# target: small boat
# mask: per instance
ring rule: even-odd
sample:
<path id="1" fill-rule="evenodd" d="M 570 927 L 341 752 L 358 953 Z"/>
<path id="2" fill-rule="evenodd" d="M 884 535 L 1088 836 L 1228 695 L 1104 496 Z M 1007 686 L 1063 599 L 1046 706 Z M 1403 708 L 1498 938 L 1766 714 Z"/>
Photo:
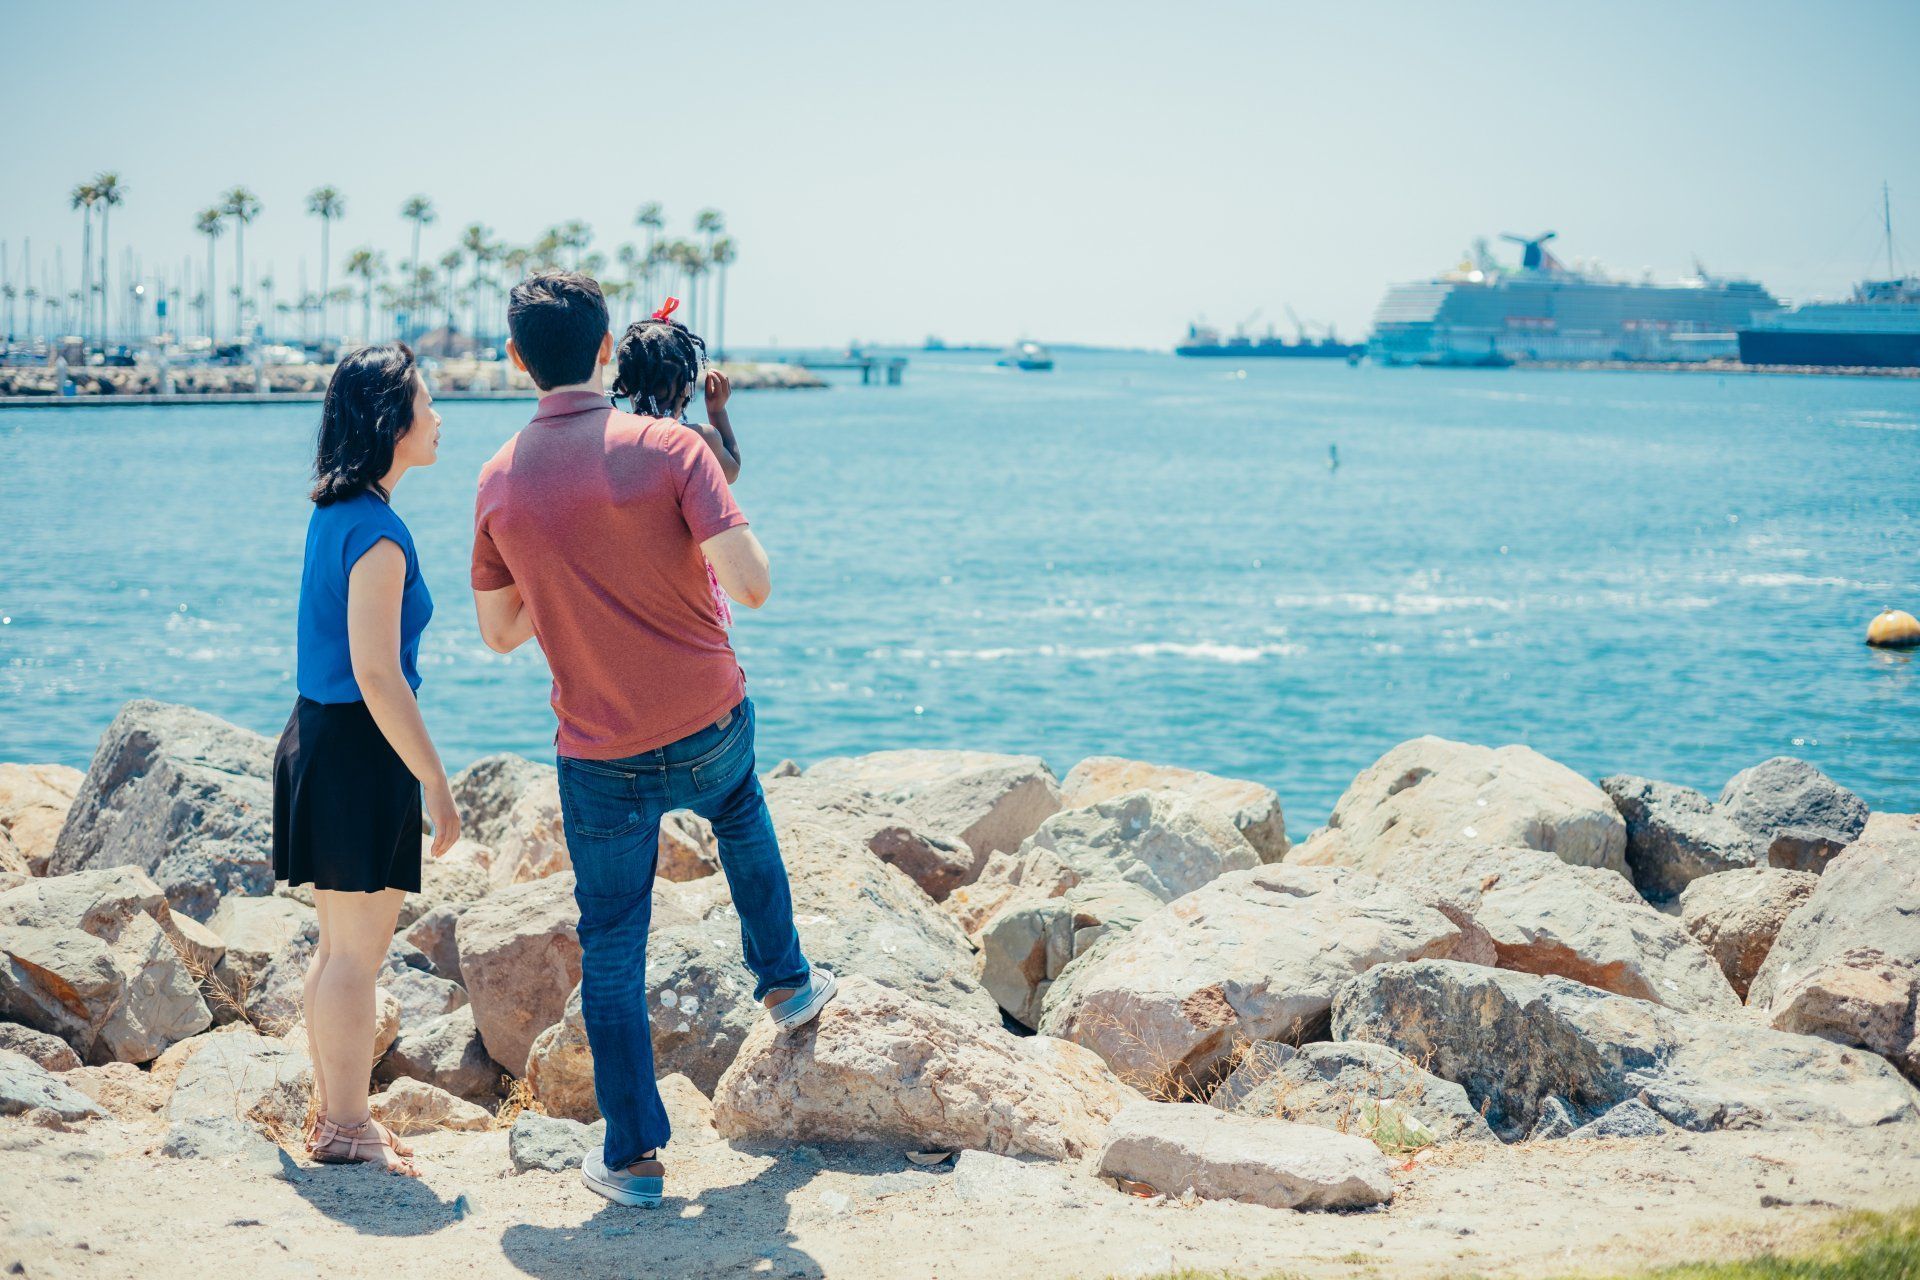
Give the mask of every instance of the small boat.
<path id="1" fill-rule="evenodd" d="M 1007 348 L 996 362 L 1000 367 L 1012 367 L 1029 371 L 1048 371 L 1054 367 L 1054 360 L 1049 350 L 1038 342 L 1023 340 Z"/>

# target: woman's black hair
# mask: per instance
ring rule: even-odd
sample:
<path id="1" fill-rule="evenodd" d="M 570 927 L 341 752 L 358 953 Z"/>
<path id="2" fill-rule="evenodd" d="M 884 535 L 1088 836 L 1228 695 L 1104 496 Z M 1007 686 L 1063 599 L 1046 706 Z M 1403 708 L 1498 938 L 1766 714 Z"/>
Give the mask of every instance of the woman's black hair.
<path id="1" fill-rule="evenodd" d="M 611 392 L 614 398 L 627 397 L 635 412 L 645 412 L 657 417 L 671 416 L 680 399 L 698 383 L 705 361 L 706 348 L 702 339 L 680 322 L 670 319 L 649 318 L 631 324 L 620 339 L 615 352 L 615 375 Z"/>
<path id="2" fill-rule="evenodd" d="M 322 508 L 372 489 L 384 499 L 388 496 L 380 481 L 392 467 L 395 445 L 411 426 L 417 385 L 414 355 L 404 343 L 363 347 L 343 357 L 330 378 L 323 406 L 311 500 Z"/>

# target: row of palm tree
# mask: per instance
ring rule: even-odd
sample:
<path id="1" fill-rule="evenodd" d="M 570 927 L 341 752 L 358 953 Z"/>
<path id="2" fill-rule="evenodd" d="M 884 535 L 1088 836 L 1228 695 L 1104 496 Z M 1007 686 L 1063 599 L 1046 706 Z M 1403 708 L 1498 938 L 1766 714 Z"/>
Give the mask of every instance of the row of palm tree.
<path id="1" fill-rule="evenodd" d="M 667 236 L 667 219 L 659 201 L 641 204 L 632 220 L 644 240 L 617 244 L 610 258 L 594 248 L 594 228 L 578 218 L 550 227 L 530 244 L 510 245 L 479 221 L 467 224 L 436 261 L 422 260 L 423 233 L 440 219 L 433 201 L 424 194 L 410 196 L 397 211 L 411 229 L 408 259 L 390 268 L 386 254 L 366 244 L 352 249 L 341 264 L 352 285 L 333 287 L 332 227 L 347 212 L 347 198 L 330 183 L 308 193 L 304 210 L 320 222 L 320 277 L 318 290 L 275 305 L 270 273 L 247 287 L 246 229 L 263 214 L 262 200 L 245 186 L 232 187 L 194 217 L 194 231 L 207 242 L 202 286 L 185 298 L 180 283 L 153 282 L 154 295 L 176 299 L 175 328 L 184 324 L 181 302 L 197 310 L 201 332 L 214 342 L 222 337 L 217 311 L 218 242 L 231 228 L 234 241 L 231 334 L 243 338 L 250 333 L 249 311 L 265 325 L 277 317 L 298 315 L 303 339 L 315 319 L 321 338 L 337 332 L 332 308 L 360 301 L 360 338 L 415 337 L 439 324 L 454 331 L 464 304 L 472 338 L 503 332 L 506 291 L 530 270 L 563 267 L 592 274 L 601 282 L 617 324 L 623 325 L 671 293 L 685 299 L 679 318 L 709 335 L 716 351 L 724 350 L 725 281 L 738 252 L 720 210 L 700 209 L 689 238 Z M 78 320 L 80 336 L 90 343 L 104 341 L 114 326 L 110 314 L 108 215 L 124 202 L 128 190 L 116 172 L 104 172 L 72 189 L 70 206 L 82 214 L 82 275 L 77 309 L 61 306 L 61 321 Z M 28 283 L 28 324 L 37 299 L 50 311 L 63 302 L 52 288 L 35 289 Z M 12 304 L 19 292 L 9 280 L 4 285 L 8 332 L 13 330 Z M 97 261 L 93 243 L 96 218 L 100 227 Z M 376 303 L 384 332 L 375 335 Z M 123 309 L 121 331 L 129 328 Z"/>

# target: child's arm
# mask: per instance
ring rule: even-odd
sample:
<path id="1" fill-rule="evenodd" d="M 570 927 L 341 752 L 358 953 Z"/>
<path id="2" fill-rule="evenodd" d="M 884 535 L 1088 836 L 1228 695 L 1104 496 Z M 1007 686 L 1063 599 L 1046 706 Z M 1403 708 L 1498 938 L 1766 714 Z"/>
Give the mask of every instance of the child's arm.
<path id="1" fill-rule="evenodd" d="M 709 424 L 691 424 L 706 442 L 720 463 L 725 479 L 730 485 L 738 479 L 742 464 L 740 450 L 725 407 L 730 396 L 730 383 L 725 374 L 717 369 L 711 369 L 706 373 L 704 391 Z"/>

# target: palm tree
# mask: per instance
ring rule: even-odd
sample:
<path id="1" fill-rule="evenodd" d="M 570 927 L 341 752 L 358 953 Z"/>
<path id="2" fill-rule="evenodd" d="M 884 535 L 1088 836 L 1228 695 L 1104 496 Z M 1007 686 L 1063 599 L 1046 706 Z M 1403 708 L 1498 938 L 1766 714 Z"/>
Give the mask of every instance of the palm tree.
<path id="1" fill-rule="evenodd" d="M 480 303 L 484 268 L 493 261 L 498 248 L 492 240 L 491 230 L 482 224 L 472 223 L 467 226 L 462 235 L 461 246 L 472 259 L 473 271 L 470 283 L 470 291 L 473 308 L 473 339 L 478 345 L 481 328 Z"/>
<path id="2" fill-rule="evenodd" d="M 384 255 L 369 247 L 363 246 L 351 251 L 345 264 L 345 272 L 348 276 L 362 281 L 363 321 L 362 342 L 373 341 L 372 320 L 372 309 L 375 279 L 385 271 Z"/>
<path id="3" fill-rule="evenodd" d="M 420 265 L 420 239 L 422 228 L 436 220 L 437 215 L 429 198 L 421 194 L 416 194 L 405 201 L 401 210 L 401 217 L 413 223 L 410 281 L 418 281 Z M 419 308 L 419 295 L 414 295 L 409 302 L 410 312 Z M 414 321 L 411 313 L 408 318 L 410 324 Z"/>
<path id="4" fill-rule="evenodd" d="M 217 320 L 214 307 L 215 289 L 215 243 L 224 230 L 223 211 L 218 207 L 210 207 L 197 214 L 195 226 L 198 233 L 206 236 L 208 240 L 208 256 L 206 281 L 200 300 L 203 323 L 210 343 L 216 340 Z"/>
<path id="5" fill-rule="evenodd" d="M 108 247 L 108 220 L 110 209 L 123 203 L 127 191 L 116 172 L 106 171 L 96 176 L 92 183 L 100 210 L 101 229 L 99 286 L 101 293 L 101 337 L 104 342 L 110 334 L 108 275 L 109 252 Z"/>
<path id="6" fill-rule="evenodd" d="M 331 295 L 328 285 L 330 262 L 330 227 L 332 221 L 343 216 L 346 206 L 344 195 L 335 187 L 329 184 L 317 188 L 308 194 L 306 207 L 309 214 L 320 219 L 322 224 L 322 245 L 319 292 L 321 340 L 325 340 L 328 320 L 326 304 Z"/>
<path id="7" fill-rule="evenodd" d="M 717 294 L 717 317 L 715 351 L 716 359 L 725 359 L 725 297 L 727 269 L 737 257 L 735 241 L 731 236 L 722 236 L 714 244 L 711 251 L 711 259 L 717 270 L 718 285 Z"/>
<path id="8" fill-rule="evenodd" d="M 701 210 L 696 216 L 695 223 L 696 233 L 703 234 L 706 239 L 704 248 L 706 261 L 711 262 L 713 247 L 716 239 L 725 229 L 724 216 L 719 210 L 711 208 Z M 710 317 L 695 317 L 699 320 L 710 320 Z"/>
<path id="9" fill-rule="evenodd" d="M 566 245 L 561 228 L 549 228 L 535 243 L 531 249 L 532 266 L 537 270 L 551 269 L 558 266 L 558 251 Z"/>
<path id="10" fill-rule="evenodd" d="M 450 333 L 454 325 L 454 313 L 457 272 L 466 259 L 461 249 L 453 248 L 443 254 L 439 264 L 446 274 L 446 314 L 445 327 Z"/>
<path id="11" fill-rule="evenodd" d="M 77 184 L 70 194 L 70 208 L 79 209 L 83 214 L 82 291 L 90 297 L 90 276 L 92 256 L 91 243 L 91 218 L 93 207 L 99 197 L 98 190 L 92 182 Z M 84 344 L 87 338 L 86 327 L 83 320 L 81 336 Z"/>
<path id="12" fill-rule="evenodd" d="M 228 191 L 221 199 L 220 211 L 234 222 L 236 231 L 235 316 L 236 336 L 243 341 L 246 337 L 243 312 L 245 271 L 244 262 L 244 227 L 261 213 L 261 202 L 252 192 L 243 186 L 236 186 Z"/>
<path id="13" fill-rule="evenodd" d="M 270 270 L 256 283 L 255 290 L 257 295 L 255 309 L 256 314 L 262 317 L 266 325 L 270 325 L 275 312 L 274 297 L 275 282 Z M 267 341 L 274 341 L 273 331 L 267 330 Z"/>
<path id="14" fill-rule="evenodd" d="M 583 221 L 575 219 L 567 221 L 558 231 L 560 245 L 570 250 L 572 255 L 572 270 L 578 271 L 580 267 L 580 253 L 591 244 L 592 234 L 590 226 Z"/>
<path id="15" fill-rule="evenodd" d="M 621 325 L 627 324 L 631 301 L 640 291 L 643 271 L 641 253 L 631 242 L 621 244 L 616 251 L 616 258 L 625 272 L 627 287 L 621 295 L 629 301 L 629 309 L 621 317 Z"/>
<path id="16" fill-rule="evenodd" d="M 637 212 L 634 225 L 644 228 L 647 234 L 644 260 L 648 268 L 645 277 L 651 283 L 651 267 L 656 262 L 655 249 L 661 231 L 665 224 L 662 206 L 659 202 L 653 201 L 642 205 Z"/>

